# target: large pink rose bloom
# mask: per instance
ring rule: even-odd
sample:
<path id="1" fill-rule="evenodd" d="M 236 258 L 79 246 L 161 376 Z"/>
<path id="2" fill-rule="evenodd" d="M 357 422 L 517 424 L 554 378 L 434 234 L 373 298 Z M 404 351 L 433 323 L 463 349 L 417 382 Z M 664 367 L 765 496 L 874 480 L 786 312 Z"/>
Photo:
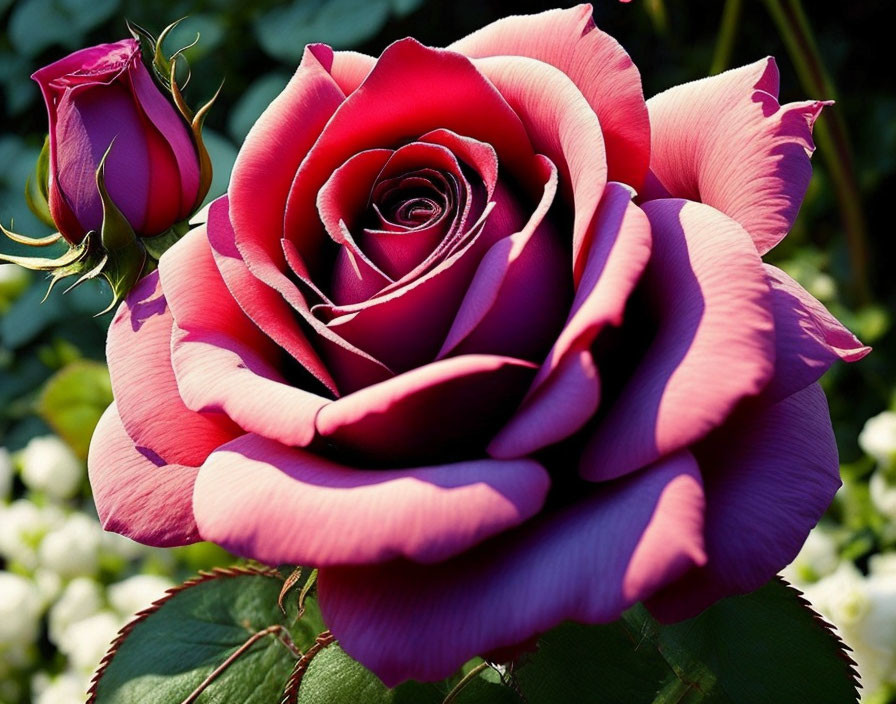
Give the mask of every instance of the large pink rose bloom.
<path id="1" fill-rule="evenodd" d="M 377 58 L 310 45 L 293 79 L 255 125 L 237 159 L 228 195 L 214 203 L 207 223 L 175 245 L 121 306 L 110 329 L 108 355 L 116 401 L 101 420 L 90 450 L 90 475 L 104 526 L 155 546 L 207 539 L 262 562 L 318 566 L 322 615 L 344 648 L 388 683 L 444 678 L 471 656 L 519 644 L 563 621 L 608 622 L 642 599 L 663 620 L 688 617 L 723 596 L 756 589 L 792 559 L 841 484 L 827 405 L 816 381 L 836 359 L 860 359 L 867 349 L 792 279 L 760 259 L 791 227 L 810 178 L 811 127 L 823 103 L 778 104 L 777 68 L 771 59 L 669 90 L 644 103 L 638 70 L 617 42 L 594 26 L 588 5 L 499 21 L 443 50 L 399 40 Z"/>

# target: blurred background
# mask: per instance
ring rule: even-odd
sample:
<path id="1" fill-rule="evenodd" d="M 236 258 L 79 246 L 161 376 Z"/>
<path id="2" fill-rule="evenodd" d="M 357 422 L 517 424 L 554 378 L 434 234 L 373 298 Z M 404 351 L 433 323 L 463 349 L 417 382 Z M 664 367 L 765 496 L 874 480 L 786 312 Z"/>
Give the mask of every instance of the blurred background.
<path id="1" fill-rule="evenodd" d="M 824 379 L 841 455 L 844 485 L 827 516 L 785 574 L 839 630 L 854 650 L 864 681 L 863 703 L 896 702 L 896 358 L 892 325 L 896 284 L 890 202 L 896 187 L 896 87 L 892 71 L 890 24 L 885 18 L 886 0 L 852 0 L 848 3 L 806 3 L 804 15 L 797 0 L 637 0 L 629 4 L 597 0 L 594 19 L 625 46 L 641 70 L 646 95 L 772 54 L 779 60 L 782 102 L 812 98 L 837 98 L 818 123 L 814 177 L 793 233 L 766 258 L 787 270 L 875 351 L 858 365 L 836 365 Z M 107 303 L 109 292 L 91 282 L 64 296 L 59 287 L 41 304 L 48 282 L 15 266 L 0 265 L 0 704 L 82 702 L 90 675 L 119 627 L 169 587 L 201 568 L 228 563 L 231 557 L 207 543 L 174 550 L 149 549 L 101 530 L 91 499 L 84 461 L 93 426 L 112 397 L 103 355 L 107 317 L 91 317 Z M 192 105 L 204 102 L 225 79 L 221 95 L 207 122 L 206 139 L 216 170 L 210 198 L 224 192 L 236 152 L 254 120 L 286 83 L 308 41 L 377 54 L 391 41 L 409 34 L 430 45 L 444 45 L 508 13 L 508 4 L 492 0 L 306 0 L 233 3 L 226 0 L 158 0 L 151 5 L 137 0 L 0 0 L 0 222 L 32 237 L 48 231 L 27 209 L 23 193 L 46 132 L 46 112 L 30 73 L 78 48 L 126 37 L 125 17 L 157 33 L 175 19 L 188 16 L 165 44 L 172 51 L 202 35 L 199 44 L 186 52 L 194 72 L 187 96 Z M 512 5 L 517 14 L 546 10 L 552 4 L 523 0 Z M 0 252 L 17 253 L 17 245 L 2 241 Z"/>

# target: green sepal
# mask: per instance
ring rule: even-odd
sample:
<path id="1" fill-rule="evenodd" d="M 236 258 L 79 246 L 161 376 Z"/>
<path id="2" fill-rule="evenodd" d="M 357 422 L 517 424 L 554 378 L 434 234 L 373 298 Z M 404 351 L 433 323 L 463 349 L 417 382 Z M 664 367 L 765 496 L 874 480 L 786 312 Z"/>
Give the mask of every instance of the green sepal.
<path id="1" fill-rule="evenodd" d="M 107 308 L 96 315 L 102 315 L 111 310 L 123 299 L 139 279 L 146 265 L 147 253 L 127 219 L 111 199 L 105 186 L 104 177 L 105 162 L 113 146 L 111 143 L 103 156 L 96 171 L 96 182 L 103 207 L 103 220 L 100 233 L 101 246 L 104 253 L 91 270 L 99 268 L 96 272 L 85 272 L 85 278 L 91 278 L 101 273 L 109 284 L 112 291 L 112 300 Z"/>
<path id="2" fill-rule="evenodd" d="M 90 232 L 80 244 L 71 246 L 66 252 L 54 259 L 39 257 L 34 257 L 0 254 L 0 262 L 16 264 L 25 268 L 38 271 L 53 271 L 61 268 L 70 267 L 84 260 L 91 247 L 91 241 Z M 11 232 L 0 226 L 0 230 L 8 237 L 14 241 L 25 244 L 30 244 L 36 246 L 44 246 L 55 243 L 61 236 L 57 234 L 46 238 L 32 240 Z"/>
<path id="3" fill-rule="evenodd" d="M 34 215 L 45 224 L 52 228 L 57 228 L 50 212 L 48 203 L 49 187 L 49 135 L 45 139 L 35 166 L 34 174 L 27 179 L 25 187 L 25 197 L 27 205 Z"/>
<path id="4" fill-rule="evenodd" d="M 181 92 L 182 87 L 178 85 L 176 78 L 177 63 L 180 58 L 180 51 L 172 56 L 169 80 L 170 90 L 176 106 L 183 117 L 188 122 L 192 134 L 199 161 L 200 171 L 199 188 L 193 206 L 194 211 L 200 207 L 211 186 L 213 175 L 213 167 L 210 156 L 203 140 L 202 133 L 204 122 L 212 106 L 220 94 L 223 87 L 223 81 L 210 99 L 194 113 L 187 105 Z"/>
<path id="5" fill-rule="evenodd" d="M 140 241 L 146 250 L 150 258 L 158 261 L 165 252 L 185 235 L 189 231 L 190 227 L 187 222 L 181 222 L 176 224 L 164 232 L 151 237 L 143 237 Z"/>
<path id="6" fill-rule="evenodd" d="M 200 207 L 210 188 L 213 176 L 213 169 L 211 159 L 202 137 L 202 129 L 205 118 L 219 95 L 223 86 L 223 81 L 213 96 L 200 108 L 194 112 L 185 102 L 182 92 L 190 81 L 191 70 L 184 52 L 196 45 L 200 38 L 199 32 L 191 43 L 178 49 L 168 57 L 164 54 L 163 45 L 170 32 L 187 17 L 183 17 L 167 26 L 157 38 L 141 26 L 128 20 L 127 25 L 132 36 L 148 48 L 153 58 L 148 62 L 160 85 L 169 92 L 177 109 L 190 128 L 197 153 L 200 169 L 199 189 L 193 207 L 194 212 Z M 182 84 L 178 82 L 177 75 L 179 66 L 184 66 L 186 77 Z"/>

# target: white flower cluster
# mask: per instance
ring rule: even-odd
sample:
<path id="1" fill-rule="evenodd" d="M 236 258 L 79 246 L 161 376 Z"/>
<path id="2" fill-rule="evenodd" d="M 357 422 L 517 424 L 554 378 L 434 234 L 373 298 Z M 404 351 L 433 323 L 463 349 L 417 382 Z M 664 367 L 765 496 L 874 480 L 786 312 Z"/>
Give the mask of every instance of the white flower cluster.
<path id="1" fill-rule="evenodd" d="M 7 568 L 0 571 L 0 701 L 20 701 L 27 688 L 27 674 L 39 668 L 29 681 L 33 704 L 82 704 L 92 674 L 120 628 L 136 613 L 161 596 L 174 582 L 164 577 L 139 574 L 105 586 L 99 580 L 101 571 L 126 570 L 134 561 L 150 554 L 150 550 L 123 537 L 103 531 L 90 506 L 79 499 L 86 482 L 85 466 L 58 437 L 50 435 L 33 439 L 16 454 L 0 447 L 0 557 Z M 67 668 L 53 676 L 40 670 L 37 645 L 45 623 L 48 640 L 66 657 Z M 24 489 L 23 497 L 12 499 L 17 475 Z"/>
<path id="2" fill-rule="evenodd" d="M 834 530 L 821 524 L 811 533 L 798 556 L 781 574 L 788 581 L 802 590 L 815 609 L 834 625 L 846 644 L 852 649 L 862 683 L 862 702 L 888 702 L 896 693 L 896 552 L 878 553 L 869 558 L 866 575 L 850 560 L 841 560 L 838 538 L 846 533 L 845 529 Z M 870 505 L 884 520 L 885 526 L 881 532 L 886 540 L 896 538 L 896 412 L 885 411 L 868 420 L 858 438 L 861 449 L 875 461 L 875 467 L 867 482 Z"/>

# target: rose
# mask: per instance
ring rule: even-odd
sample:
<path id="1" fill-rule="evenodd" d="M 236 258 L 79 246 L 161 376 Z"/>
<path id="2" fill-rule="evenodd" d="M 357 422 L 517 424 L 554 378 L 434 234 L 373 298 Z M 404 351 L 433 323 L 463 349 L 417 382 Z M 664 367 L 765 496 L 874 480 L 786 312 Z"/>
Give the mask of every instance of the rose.
<path id="1" fill-rule="evenodd" d="M 49 115 L 49 182 L 48 203 L 52 217 L 65 239 L 77 245 L 89 230 L 99 230 L 104 216 L 95 173 L 106 150 L 112 147 L 105 163 L 105 181 L 111 198 L 139 235 L 157 235 L 193 213 L 199 190 L 199 163 L 197 153 L 184 121 L 159 91 L 142 62 L 138 41 L 130 39 L 80 50 L 35 72 L 32 77 L 40 85 Z"/>
<path id="2" fill-rule="evenodd" d="M 777 104 L 777 70 L 770 59 L 643 100 L 638 71 L 617 42 L 593 26 L 590 6 L 498 21 L 442 51 L 402 39 L 377 58 L 310 45 L 293 80 L 256 123 L 237 158 L 227 196 L 212 205 L 207 223 L 170 249 L 119 310 L 110 329 L 108 353 L 116 402 L 99 422 L 88 462 L 99 513 L 107 528 L 158 546 L 207 539 L 264 562 L 317 565 L 322 615 L 344 648 L 388 683 L 445 677 L 471 656 L 518 645 L 564 620 L 607 622 L 641 599 L 664 620 L 689 616 L 724 595 L 756 589 L 792 559 L 839 486 L 836 450 L 824 397 L 815 382 L 836 358 L 857 359 L 868 351 L 792 279 L 759 258 L 787 233 L 810 177 L 811 127 L 822 103 Z"/>

